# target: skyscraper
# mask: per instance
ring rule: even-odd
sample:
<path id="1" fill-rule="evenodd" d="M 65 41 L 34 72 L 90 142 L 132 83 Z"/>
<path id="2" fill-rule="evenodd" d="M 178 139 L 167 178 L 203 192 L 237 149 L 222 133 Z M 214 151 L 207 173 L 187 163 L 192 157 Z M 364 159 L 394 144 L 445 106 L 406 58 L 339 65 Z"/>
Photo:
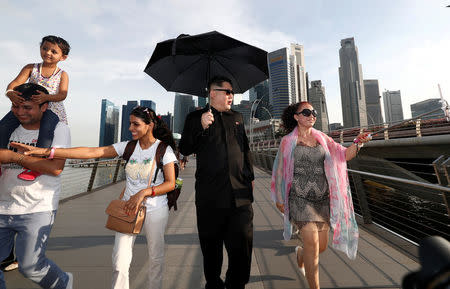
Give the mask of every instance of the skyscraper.
<path id="1" fill-rule="evenodd" d="M 99 146 L 107 146 L 117 142 L 118 140 L 119 115 L 119 108 L 115 106 L 112 102 L 106 99 L 102 99 L 101 110 L 100 130 L 99 139 Z"/>
<path id="2" fill-rule="evenodd" d="M 343 124 L 344 128 L 355 127 L 367 127 L 368 121 L 367 123 L 366 105 L 365 94 L 363 82 L 362 66 L 359 64 L 358 55 L 358 51 L 353 38 L 349 38 L 341 40 L 341 47 L 339 51 L 340 61 L 339 73 L 343 120 Z"/>
<path id="3" fill-rule="evenodd" d="M 391 91 L 387 90 L 383 92 L 384 109 L 385 115 L 385 122 L 390 123 L 404 120 L 403 114 L 400 90 L 396 91 Z"/>
<path id="4" fill-rule="evenodd" d="M 380 124 L 384 122 L 382 117 L 380 100 L 381 96 L 380 96 L 378 80 L 372 79 L 374 80 L 364 80 L 365 95 L 366 101 L 367 115 L 368 125 L 376 124 Z"/>
<path id="5" fill-rule="evenodd" d="M 281 49 L 268 53 L 269 80 L 270 104 L 272 106 L 273 118 L 281 118 L 282 113 L 285 108 L 296 100 L 295 70 L 294 64 L 292 62 L 295 57 L 289 54 L 287 48 L 281 48 Z"/>
<path id="6" fill-rule="evenodd" d="M 445 112 L 441 109 L 442 105 L 440 101 L 440 98 L 436 98 L 434 99 L 429 99 L 419 102 L 410 105 L 411 109 L 411 115 L 413 118 L 418 116 L 422 114 L 428 113 L 432 111 L 437 110 L 436 112 L 420 117 L 423 119 L 432 119 L 441 118 L 445 117 Z"/>
<path id="7" fill-rule="evenodd" d="M 297 44 L 291 44 L 291 53 L 294 57 L 294 65 L 295 72 L 296 94 L 296 99 L 294 103 L 301 101 L 307 101 L 307 83 L 305 67 L 304 52 L 303 45 Z"/>
<path id="8" fill-rule="evenodd" d="M 156 112 L 156 103 L 151 100 L 140 100 L 140 106 L 148 107 L 152 109 L 152 110 Z"/>
<path id="9" fill-rule="evenodd" d="M 182 133 L 184 126 L 185 119 L 189 112 L 194 111 L 195 107 L 195 103 L 193 99 L 192 95 L 189 95 L 177 93 L 175 95 L 174 111 L 173 130 L 171 130 L 175 133 Z"/>
<path id="10" fill-rule="evenodd" d="M 309 101 L 318 113 L 314 127 L 315 128 L 325 133 L 329 133 L 329 123 L 328 114 L 325 95 L 325 89 L 322 85 L 321 80 L 317 80 L 315 81 L 311 81 L 311 88 L 309 88 L 309 97 L 310 97 Z"/>
<path id="11" fill-rule="evenodd" d="M 203 107 L 202 108 L 206 106 L 207 100 L 207 98 L 203 97 L 196 97 L 198 98 L 198 102 L 197 106 L 199 107 Z"/>
<path id="12" fill-rule="evenodd" d="M 127 101 L 127 105 L 122 105 L 122 111 L 121 132 L 121 141 L 127 141 L 132 139 L 130 130 L 129 129 L 130 124 L 129 119 L 130 114 L 133 109 L 134 108 L 138 105 L 138 101 Z"/>
<path id="13" fill-rule="evenodd" d="M 169 112 L 168 111 L 166 115 L 161 115 L 161 118 L 170 130 L 172 131 L 173 125 L 173 115 Z"/>

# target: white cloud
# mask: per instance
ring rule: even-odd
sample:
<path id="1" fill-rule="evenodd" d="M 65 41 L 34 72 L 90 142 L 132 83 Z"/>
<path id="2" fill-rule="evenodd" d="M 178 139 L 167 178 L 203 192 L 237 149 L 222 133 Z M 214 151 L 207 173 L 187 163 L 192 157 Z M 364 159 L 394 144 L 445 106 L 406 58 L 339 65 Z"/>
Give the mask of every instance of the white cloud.
<path id="1" fill-rule="evenodd" d="M 361 8 L 356 0 L 333 3 L 326 1 L 278 1 L 275 6 L 272 0 L 244 1 L 168 0 L 141 1 L 137 0 L 70 0 L 50 1 L 43 6 L 41 1 L 30 0 L 25 5 L 19 1 L 0 0 L 1 11 L 9 11 L 0 17 L 0 24 L 9 29 L 0 42 L 0 87 L 5 87 L 26 63 L 40 61 L 37 44 L 41 37 L 48 34 L 60 35 L 68 40 L 73 48 L 68 60 L 60 64 L 69 73 L 70 81 L 69 94 L 66 104 L 74 133 L 73 139 L 84 139 L 88 133 L 78 136 L 78 127 L 89 128 L 90 137 L 97 141 L 95 124 L 99 122 L 100 98 L 109 98 L 119 106 L 129 99 L 153 99 L 157 104 L 157 111 L 164 112 L 173 110 L 173 94 L 165 92 L 162 87 L 143 72 L 157 42 L 176 37 L 181 33 L 196 34 L 215 30 L 270 52 L 293 43 L 304 44 L 306 67 L 311 80 L 321 79 L 326 91 L 331 121 L 341 121 L 339 80 L 338 75 L 339 60 L 338 51 L 340 38 L 355 36 L 359 50 L 365 78 L 380 79 L 380 89 L 400 89 L 403 95 L 405 112 L 409 110 L 409 101 L 438 96 L 437 83 L 441 83 L 444 95 L 450 96 L 450 86 L 448 74 L 450 45 L 444 28 L 448 22 L 448 10 L 434 7 L 436 1 L 412 4 L 407 1 L 398 1 L 393 4 L 386 0 L 367 3 Z M 10 103 L 4 98 L 0 98 L 0 113 L 8 109 Z M 280 16 L 278 9 L 284 9 L 288 16 Z M 383 11 L 388 4 L 389 11 Z"/>
<path id="2" fill-rule="evenodd" d="M 450 66 L 450 57 L 445 57 L 450 49 L 450 40 L 443 38 L 439 40 L 416 42 L 414 46 L 400 48 L 398 53 L 390 55 L 382 55 L 378 61 L 369 62 L 372 72 L 369 76 L 380 79 L 380 90 L 401 90 L 403 108 L 405 117 L 411 117 L 410 105 L 423 100 L 431 98 L 438 98 L 439 94 L 437 84 L 440 83 L 442 89 L 450 89 L 450 78 L 448 75 L 448 69 Z M 368 70 L 364 66 L 363 70 Z M 447 94 L 448 99 L 450 94 Z"/>
<path id="3" fill-rule="evenodd" d="M 145 74 L 143 72 L 145 65 L 145 60 L 137 61 L 114 59 L 105 58 L 103 59 L 90 59 L 83 57 L 73 57 L 70 62 L 66 66 L 72 77 L 79 78 L 95 78 L 104 82 L 108 82 L 118 80 L 128 80 L 132 79 L 137 80 L 141 80 L 145 78 Z"/>

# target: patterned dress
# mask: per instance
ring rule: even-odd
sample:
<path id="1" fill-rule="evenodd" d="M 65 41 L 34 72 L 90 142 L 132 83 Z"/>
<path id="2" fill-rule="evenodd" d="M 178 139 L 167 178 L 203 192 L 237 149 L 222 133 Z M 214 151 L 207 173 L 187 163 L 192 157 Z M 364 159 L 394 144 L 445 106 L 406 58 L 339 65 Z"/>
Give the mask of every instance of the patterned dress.
<path id="1" fill-rule="evenodd" d="M 50 77 L 45 77 L 41 74 L 41 70 L 42 64 L 37 62 L 33 67 L 31 74 L 29 78 L 29 82 L 32 83 L 38 84 L 44 87 L 48 90 L 49 94 L 57 94 L 59 91 L 61 76 L 63 70 L 57 67 L 54 72 Z M 61 122 L 68 124 L 64 105 L 62 100 L 58 102 L 49 102 L 48 108 L 54 112 L 59 118 Z"/>
<path id="2" fill-rule="evenodd" d="M 294 156 L 294 172 L 292 184 L 289 196 L 289 216 L 292 223 L 296 224 L 299 229 L 308 223 L 313 222 L 315 223 L 319 231 L 323 230 L 325 224 L 330 224 L 330 209 L 329 188 L 324 169 L 325 149 L 319 144 L 313 147 L 300 144 L 295 147 Z"/>

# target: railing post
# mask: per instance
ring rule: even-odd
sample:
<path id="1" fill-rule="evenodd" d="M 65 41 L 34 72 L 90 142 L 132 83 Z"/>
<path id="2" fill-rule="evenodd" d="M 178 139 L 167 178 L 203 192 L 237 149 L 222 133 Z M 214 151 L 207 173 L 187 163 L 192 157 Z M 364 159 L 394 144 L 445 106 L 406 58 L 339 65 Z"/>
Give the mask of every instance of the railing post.
<path id="1" fill-rule="evenodd" d="M 91 191 L 93 186 L 96 175 L 96 173 L 98 166 L 99 162 L 99 158 L 97 158 L 96 160 L 95 158 L 95 163 L 91 173 L 91 175 L 88 186 L 87 190 L 88 192 Z"/>
<path id="2" fill-rule="evenodd" d="M 447 186 L 449 186 L 450 184 L 450 157 L 448 158 L 447 159 L 447 160 L 442 163 L 442 168 L 444 171 L 447 181 Z"/>
<path id="3" fill-rule="evenodd" d="M 432 164 L 436 174 L 439 184 L 439 185 L 444 186 L 449 186 L 450 184 L 448 167 L 450 163 L 450 159 L 443 155 L 442 155 L 436 159 Z M 444 203 L 446 206 L 448 214 L 450 215 L 450 195 L 445 192 L 442 192 L 443 199 Z"/>
<path id="4" fill-rule="evenodd" d="M 364 223 L 367 224 L 371 224 L 372 222 L 372 218 L 368 204 L 367 197 L 362 181 L 362 179 L 360 175 L 356 173 L 352 173 L 352 177 L 355 189 L 355 193 L 357 194 L 360 207 L 363 218 Z M 357 163 L 357 159 L 350 163 L 352 164 L 348 163 L 351 167 L 351 169 L 359 171 L 359 166 Z"/>
<path id="5" fill-rule="evenodd" d="M 116 163 L 116 167 L 115 172 L 113 179 L 113 183 L 116 183 L 117 181 L 117 179 L 120 168 L 122 161 L 123 160 L 119 158 Z"/>
<path id="6" fill-rule="evenodd" d="M 384 139 L 387 140 L 389 139 L 389 136 L 388 129 L 387 129 L 389 125 L 386 123 L 385 122 L 384 127 L 386 130 L 384 132 Z"/>
<path id="7" fill-rule="evenodd" d="M 420 118 L 416 120 L 416 137 L 422 137 L 421 132 L 421 120 Z"/>

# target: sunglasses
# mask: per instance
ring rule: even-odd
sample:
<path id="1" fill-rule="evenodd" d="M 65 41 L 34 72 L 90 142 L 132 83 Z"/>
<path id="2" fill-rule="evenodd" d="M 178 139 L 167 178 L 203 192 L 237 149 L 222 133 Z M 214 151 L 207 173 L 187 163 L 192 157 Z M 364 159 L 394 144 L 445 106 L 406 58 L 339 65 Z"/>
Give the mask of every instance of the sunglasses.
<path id="1" fill-rule="evenodd" d="M 225 95 L 230 95 L 230 94 L 234 96 L 234 91 L 229 89 L 212 89 L 215 91 L 223 91 L 227 94 Z"/>
<path id="2" fill-rule="evenodd" d="M 306 109 L 307 108 L 303 109 L 303 110 L 299 112 L 295 112 L 294 114 L 298 115 L 302 114 L 303 116 L 308 117 L 312 114 L 315 117 L 317 117 L 318 114 L 316 110 L 312 109 L 314 110 Z"/>

